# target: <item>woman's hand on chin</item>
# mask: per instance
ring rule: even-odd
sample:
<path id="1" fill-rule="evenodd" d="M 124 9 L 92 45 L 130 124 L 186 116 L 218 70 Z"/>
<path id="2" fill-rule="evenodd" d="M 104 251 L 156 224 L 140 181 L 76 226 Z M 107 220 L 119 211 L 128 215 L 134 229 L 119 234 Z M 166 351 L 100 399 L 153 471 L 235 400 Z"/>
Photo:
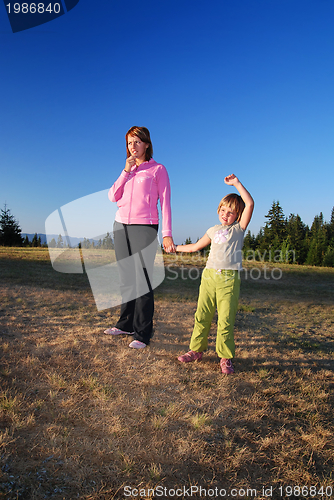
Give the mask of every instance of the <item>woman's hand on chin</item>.
<path id="1" fill-rule="evenodd" d="M 130 172 L 132 167 L 136 164 L 136 158 L 133 156 L 131 156 L 127 158 L 124 170 L 127 172 Z"/>

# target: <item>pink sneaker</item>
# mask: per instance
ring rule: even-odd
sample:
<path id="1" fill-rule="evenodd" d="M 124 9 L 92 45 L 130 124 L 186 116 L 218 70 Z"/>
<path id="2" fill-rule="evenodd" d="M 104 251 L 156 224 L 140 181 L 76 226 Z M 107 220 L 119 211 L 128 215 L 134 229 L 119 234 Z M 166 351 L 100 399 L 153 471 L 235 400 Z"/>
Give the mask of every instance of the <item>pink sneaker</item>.
<path id="1" fill-rule="evenodd" d="M 142 342 L 137 340 L 133 340 L 129 345 L 129 347 L 137 349 L 139 349 L 147 347 L 147 345 L 146 344 Z"/>
<path id="2" fill-rule="evenodd" d="M 180 362 L 184 362 L 201 361 L 202 359 L 203 353 L 201 352 L 189 351 L 189 352 L 185 354 L 180 356 L 177 358 Z"/>
<path id="3" fill-rule="evenodd" d="M 227 374 L 227 375 L 235 373 L 234 366 L 233 368 L 232 360 L 230 359 L 221 358 L 220 363 L 220 367 L 223 374 Z"/>
<path id="4" fill-rule="evenodd" d="M 132 335 L 135 333 L 133 332 L 127 332 L 119 329 L 115 327 L 111 327 L 113 328 L 109 328 L 104 331 L 104 334 L 111 335 L 118 335 L 123 334 L 128 335 Z"/>

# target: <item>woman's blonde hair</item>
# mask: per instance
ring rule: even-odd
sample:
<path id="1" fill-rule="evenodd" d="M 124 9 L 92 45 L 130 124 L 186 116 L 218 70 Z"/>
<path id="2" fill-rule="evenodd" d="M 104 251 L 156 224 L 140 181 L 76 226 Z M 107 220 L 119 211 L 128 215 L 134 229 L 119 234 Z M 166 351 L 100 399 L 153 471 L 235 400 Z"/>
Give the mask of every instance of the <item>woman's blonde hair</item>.
<path id="1" fill-rule="evenodd" d="M 149 145 L 145 153 L 145 160 L 148 161 L 153 157 L 153 147 L 150 136 L 149 130 L 145 127 L 132 126 L 128 131 L 125 136 L 126 142 L 127 157 L 131 156 L 131 154 L 128 148 L 128 137 L 130 136 L 134 136 L 138 137 L 141 141 Z"/>
<path id="2" fill-rule="evenodd" d="M 240 195 L 233 193 L 226 195 L 220 202 L 217 211 L 218 214 L 222 206 L 226 206 L 236 211 L 237 213 L 237 219 L 235 219 L 239 222 L 241 218 L 241 216 L 245 207 L 245 204 L 243 200 Z"/>

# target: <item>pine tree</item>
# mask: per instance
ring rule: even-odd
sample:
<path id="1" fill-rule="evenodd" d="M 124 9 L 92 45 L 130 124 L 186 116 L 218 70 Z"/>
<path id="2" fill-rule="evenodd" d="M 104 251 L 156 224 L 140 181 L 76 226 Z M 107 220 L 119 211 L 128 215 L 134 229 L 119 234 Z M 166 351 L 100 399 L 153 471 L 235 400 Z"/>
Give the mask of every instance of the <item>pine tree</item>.
<path id="1" fill-rule="evenodd" d="M 324 223 L 323 213 L 321 212 L 320 212 L 319 216 L 315 216 L 311 227 L 311 237 L 317 236 L 318 233 L 321 228 L 323 227 Z"/>
<path id="2" fill-rule="evenodd" d="M 103 239 L 102 244 L 102 248 L 105 249 L 113 249 L 114 247 L 113 241 L 110 233 L 108 231 Z"/>
<path id="3" fill-rule="evenodd" d="M 334 247 L 334 208 L 333 206 L 331 213 L 331 217 L 330 221 L 328 225 L 328 235 L 329 241 L 331 246 Z"/>
<path id="4" fill-rule="evenodd" d="M 18 222 L 15 219 L 11 214 L 5 203 L 4 208 L 5 209 L 1 209 L 0 220 L 0 245 L 13 247 L 14 246 L 22 246 L 23 242 L 23 239 L 21 235 L 21 229 Z"/>
<path id="5" fill-rule="evenodd" d="M 88 238 L 87 240 L 84 236 L 83 242 L 82 240 L 81 245 L 82 245 L 81 248 L 86 249 L 90 248 L 90 242 Z"/>
<path id="6" fill-rule="evenodd" d="M 253 236 L 249 229 L 244 239 L 243 246 L 243 257 L 247 260 L 255 260 L 256 240 L 255 236 Z"/>
<path id="7" fill-rule="evenodd" d="M 334 267 L 334 248 L 330 246 L 328 246 L 325 254 L 323 260 L 322 265 L 326 267 Z"/>
<path id="8" fill-rule="evenodd" d="M 308 232 L 308 227 L 302 222 L 301 218 L 297 213 L 297 215 L 291 213 L 288 219 L 286 228 L 287 238 L 285 241 L 285 245 L 289 245 L 290 252 L 293 252 L 293 258 L 291 258 L 292 254 L 288 256 L 288 262 L 295 262 L 298 264 L 302 264 L 305 262 L 307 255 L 307 249 L 305 245 L 305 238 Z"/>
<path id="9" fill-rule="evenodd" d="M 57 248 L 63 248 L 64 246 L 63 238 L 62 237 L 60 233 L 57 240 Z"/>
<path id="10" fill-rule="evenodd" d="M 271 208 L 266 216 L 265 216 L 268 220 L 265 225 L 263 232 L 263 237 L 261 241 L 260 250 L 264 259 L 267 260 L 280 260 L 281 248 L 286 235 L 286 219 L 284 215 L 282 207 L 280 205 L 279 201 L 274 201 Z"/>
<path id="11" fill-rule="evenodd" d="M 38 246 L 38 242 L 37 233 L 35 233 L 33 237 L 31 246 L 33 247 L 37 247 Z"/>
<path id="12" fill-rule="evenodd" d="M 265 225 L 265 229 L 267 229 L 267 233 L 271 239 L 276 238 L 280 243 L 284 239 L 286 231 L 286 220 L 283 211 L 282 207 L 280 205 L 279 201 L 276 202 L 274 201 L 271 208 L 266 216 L 265 216 L 268 220 Z"/>
<path id="13" fill-rule="evenodd" d="M 28 236 L 26 235 L 23 242 L 23 246 L 28 247 L 30 246 L 30 242 Z"/>
<path id="14" fill-rule="evenodd" d="M 315 216 L 311 227 L 310 234 L 310 244 L 309 249 L 306 260 L 306 264 L 310 265 L 319 266 L 323 265 L 323 261 L 326 251 L 328 245 L 326 224 L 324 222 L 322 211 L 319 216 Z"/>

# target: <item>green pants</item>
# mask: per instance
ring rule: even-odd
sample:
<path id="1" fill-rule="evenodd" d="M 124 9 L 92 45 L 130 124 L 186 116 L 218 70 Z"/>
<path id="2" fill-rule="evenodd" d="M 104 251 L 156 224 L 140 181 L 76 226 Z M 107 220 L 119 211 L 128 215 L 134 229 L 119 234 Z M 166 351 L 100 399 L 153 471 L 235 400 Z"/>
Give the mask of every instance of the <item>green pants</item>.
<path id="1" fill-rule="evenodd" d="M 208 336 L 214 314 L 217 307 L 218 315 L 218 319 L 216 345 L 216 351 L 219 357 L 229 359 L 234 357 L 235 353 L 234 332 L 233 334 L 235 318 L 237 310 L 240 288 L 240 277 L 238 271 L 230 270 L 225 270 L 217 271 L 214 269 L 204 269 L 202 276 L 200 288 L 194 328 L 190 343 L 190 349 L 196 352 L 202 352 L 206 350 L 208 346 Z"/>

